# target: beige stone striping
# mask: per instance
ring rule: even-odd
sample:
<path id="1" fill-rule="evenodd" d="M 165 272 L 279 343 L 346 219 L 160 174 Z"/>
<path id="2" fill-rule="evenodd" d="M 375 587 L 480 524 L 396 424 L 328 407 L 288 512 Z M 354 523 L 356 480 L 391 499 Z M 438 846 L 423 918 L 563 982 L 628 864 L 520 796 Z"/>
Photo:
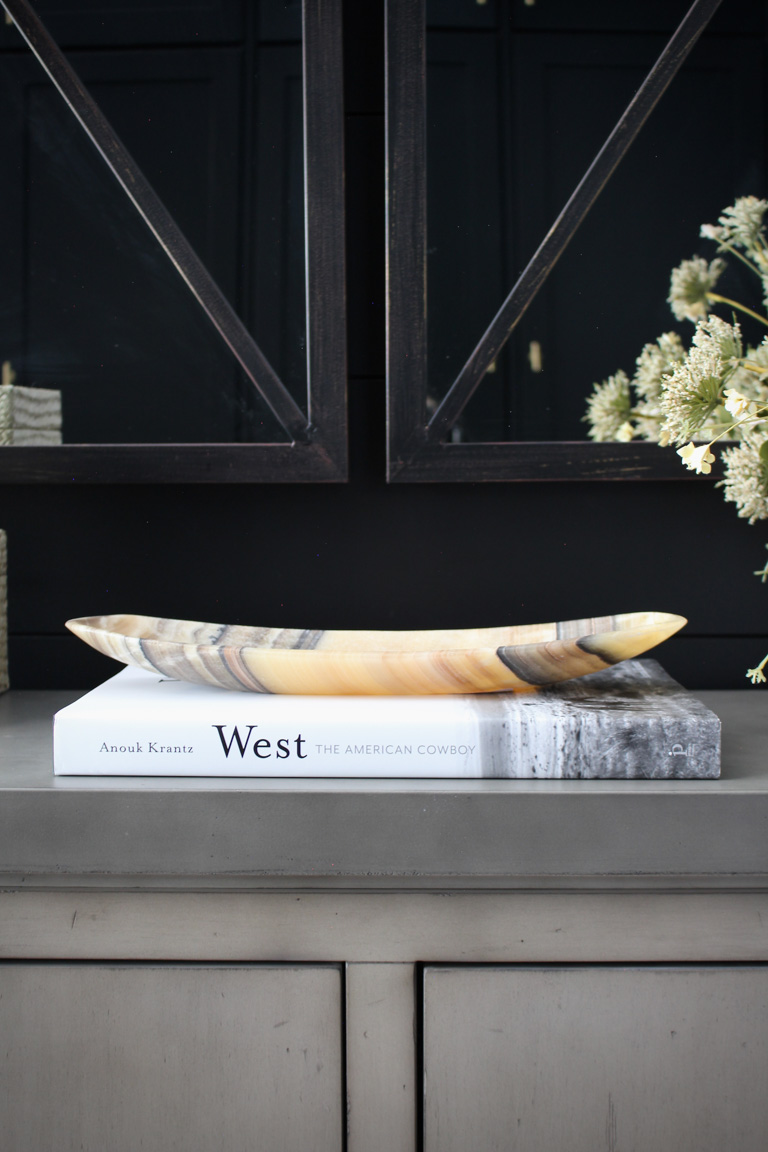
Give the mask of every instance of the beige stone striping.
<path id="1" fill-rule="evenodd" d="M 673 634 L 687 622 L 682 617 L 665 613 L 640 612 L 576 622 L 588 629 L 579 633 L 572 622 L 502 628 L 414 632 L 314 631 L 295 629 L 252 628 L 128 615 L 83 618 L 67 622 L 67 627 L 87 643 L 115 659 L 174 678 L 232 689 L 302 695 L 421 695 L 524 691 L 581 676 L 643 653 Z M 320 638 L 316 648 L 304 646 L 315 634 Z"/>

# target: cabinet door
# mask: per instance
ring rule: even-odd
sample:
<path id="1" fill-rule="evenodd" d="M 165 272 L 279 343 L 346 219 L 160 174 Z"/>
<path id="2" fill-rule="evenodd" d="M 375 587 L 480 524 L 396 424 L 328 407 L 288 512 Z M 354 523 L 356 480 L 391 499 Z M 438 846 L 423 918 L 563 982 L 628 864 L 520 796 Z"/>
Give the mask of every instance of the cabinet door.
<path id="1" fill-rule="evenodd" d="M 247 431 L 248 392 L 243 390 L 234 360 L 177 273 L 34 58 L 20 53 L 0 53 L 0 91 L 4 112 L 0 125 L 0 147 L 7 164 L 2 197 L 7 230 L 0 280 L 4 308 L 0 321 L 3 358 L 11 360 L 20 383 L 62 390 L 64 443 L 154 443 L 236 439 Z M 229 299 L 235 301 L 243 259 L 236 157 L 243 126 L 243 50 L 236 47 L 201 48 L 188 55 L 178 50 L 71 52 L 71 63 Z"/>
<path id="2" fill-rule="evenodd" d="M 425 1036 L 425 1149 L 429 1152 L 517 1150 L 528 1152 L 591 1152 L 599 1148 L 645 1152 L 764 1152 L 768 1142 L 768 966 L 755 966 L 426 968 L 424 988 Z"/>
<path id="3" fill-rule="evenodd" d="M 171 1152 L 338 1151 L 342 1144 L 341 975 L 337 967 L 288 967 L 249 965 L 136 965 L 19 963 L 0 965 L 0 1107 L 3 1152 L 80 1152 Z"/>

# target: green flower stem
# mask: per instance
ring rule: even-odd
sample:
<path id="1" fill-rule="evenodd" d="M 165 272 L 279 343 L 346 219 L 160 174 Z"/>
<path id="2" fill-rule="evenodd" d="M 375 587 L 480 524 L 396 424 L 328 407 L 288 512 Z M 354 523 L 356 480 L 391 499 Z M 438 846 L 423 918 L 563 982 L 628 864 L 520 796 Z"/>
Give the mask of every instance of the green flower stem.
<path id="1" fill-rule="evenodd" d="M 718 251 L 725 250 L 732 254 L 744 264 L 759 277 L 762 277 L 759 267 L 750 259 L 732 245 L 726 242 L 720 242 Z"/>
<path id="2" fill-rule="evenodd" d="M 757 411 L 755 414 L 738 419 L 711 440 L 710 445 L 727 436 L 732 431 L 743 424 L 753 422 L 758 413 L 765 412 L 768 407 L 768 405 L 757 405 Z"/>
<path id="3" fill-rule="evenodd" d="M 764 317 L 738 302 L 731 299 L 712 292 L 706 292 L 706 298 L 710 301 L 725 304 L 738 310 L 748 315 L 757 320 L 768 328 L 768 320 Z"/>

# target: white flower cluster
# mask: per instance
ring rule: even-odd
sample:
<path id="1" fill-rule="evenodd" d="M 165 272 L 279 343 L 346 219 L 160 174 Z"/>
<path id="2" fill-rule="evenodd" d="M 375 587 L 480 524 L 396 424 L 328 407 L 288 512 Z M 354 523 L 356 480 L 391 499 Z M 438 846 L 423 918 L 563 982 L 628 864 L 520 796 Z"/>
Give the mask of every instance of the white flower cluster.
<path id="1" fill-rule="evenodd" d="M 768 308 L 768 253 L 763 224 L 768 202 L 752 196 L 740 198 L 719 217 L 718 225 L 702 225 L 700 233 L 703 238 L 717 241 L 720 252 L 730 252 L 760 276 L 763 285 L 764 303 Z"/>
<path id="2" fill-rule="evenodd" d="M 587 411 L 583 419 L 590 425 L 589 436 L 596 441 L 631 440 L 637 436 L 651 440 L 659 440 L 664 416 L 661 409 L 662 383 L 666 375 L 674 370 L 685 358 L 685 350 L 679 337 L 674 331 L 661 335 L 656 342 L 645 346 L 637 359 L 635 373 L 631 381 L 622 370 L 593 387 L 593 391 L 587 402 Z M 633 407 L 632 389 L 639 397 Z"/>
<path id="3" fill-rule="evenodd" d="M 723 487 L 725 500 L 737 504 L 739 517 L 748 518 L 750 525 L 759 519 L 768 519 L 768 427 L 763 423 L 745 432 L 740 445 L 724 451 L 725 477 L 719 486 Z"/>
<path id="4" fill-rule="evenodd" d="M 596 441 L 632 440 L 634 433 L 630 420 L 631 412 L 631 403 L 629 379 L 623 371 L 619 370 L 615 375 L 611 376 L 601 384 L 595 384 L 587 403 L 587 413 L 584 419 L 590 423 L 590 437 Z"/>
<path id="5" fill-rule="evenodd" d="M 669 331 L 642 349 L 632 381 L 621 370 L 593 388 L 584 419 L 590 426 L 589 436 L 595 440 L 628 440 L 638 437 L 664 444 L 682 445 L 677 451 L 686 467 L 700 474 L 709 474 L 716 457 L 712 447 L 718 440 L 738 442 L 723 453 L 724 477 L 717 486 L 724 488 L 724 499 L 737 505 L 738 515 L 752 522 L 768 519 L 768 335 L 758 347 L 743 349 L 739 323 L 725 321 L 710 310 L 719 304 L 745 314 L 768 327 L 768 318 L 713 291 L 726 264 L 721 258 L 708 262 L 697 255 L 673 269 L 668 300 L 677 321 L 689 320 L 697 324 L 691 345 L 687 352 L 678 334 Z M 768 247 L 764 227 L 768 201 L 743 196 L 721 214 L 717 225 L 702 225 L 701 236 L 718 243 L 719 251 L 731 253 L 760 278 L 768 311 Z M 753 683 L 766 683 L 767 656 L 746 674 Z M 755 574 L 768 581 L 768 564 Z"/>
<path id="6" fill-rule="evenodd" d="M 661 405 L 664 379 L 673 372 L 685 358 L 685 349 L 678 333 L 668 332 L 659 336 L 656 342 L 645 344 L 636 361 L 636 368 L 632 383 L 638 398 L 635 408 L 635 432 L 643 439 L 666 442 L 666 437 L 662 430 L 664 415 Z"/>
<path id="7" fill-rule="evenodd" d="M 727 207 L 719 218 L 718 225 L 702 225 L 700 233 L 704 238 L 715 240 L 721 245 L 721 250 L 727 250 L 728 245 L 742 248 L 747 251 L 752 251 L 758 248 L 764 248 L 763 221 L 768 206 L 768 202 L 752 196 L 738 198 L 734 205 Z"/>
<path id="8" fill-rule="evenodd" d="M 698 322 L 691 347 L 686 356 L 664 380 L 660 404 L 664 419 L 662 430 L 665 442 L 681 443 L 698 435 L 703 439 L 713 439 L 722 433 L 714 430 L 722 424 L 723 393 L 724 387 L 741 363 L 742 353 L 740 330 L 737 324 L 732 325 L 714 315 L 710 315 Z M 734 421 L 727 421 L 723 429 Z"/>
<path id="9" fill-rule="evenodd" d="M 681 321 L 687 319 L 695 322 L 707 316 L 710 306 L 710 296 L 721 274 L 725 268 L 725 262 L 721 259 L 715 259 L 709 264 L 701 257 L 697 256 L 684 261 L 672 271 L 668 301 L 677 320 Z"/>
<path id="10" fill-rule="evenodd" d="M 720 439 L 743 440 L 749 432 L 752 445 L 768 431 L 768 337 L 756 348 L 743 349 L 739 323 L 729 322 L 710 312 L 711 305 L 721 303 L 744 312 L 768 326 L 768 319 L 712 291 L 726 264 L 719 258 L 709 263 L 697 255 L 673 269 L 668 300 L 677 319 L 689 319 L 697 324 L 689 350 L 675 332 L 667 332 L 641 350 L 631 382 L 622 370 L 593 387 L 584 419 L 590 426 L 589 436 L 596 440 L 627 440 L 635 437 L 684 446 L 680 454 L 686 466 L 701 473 L 710 473 L 714 455 L 711 444 Z M 763 230 L 768 201 L 743 196 L 721 214 L 717 225 L 702 225 L 702 235 L 717 242 L 721 251 L 735 253 L 768 283 L 768 247 Z M 726 493 L 742 493 L 747 459 L 754 462 L 754 450 L 743 457 L 725 454 Z M 752 495 L 741 499 L 726 495 L 738 504 L 740 516 L 768 519 L 768 512 L 753 494 L 765 480 L 755 472 Z M 741 460 L 738 480 L 730 481 L 731 462 Z M 697 448 L 694 440 L 706 442 Z"/>

